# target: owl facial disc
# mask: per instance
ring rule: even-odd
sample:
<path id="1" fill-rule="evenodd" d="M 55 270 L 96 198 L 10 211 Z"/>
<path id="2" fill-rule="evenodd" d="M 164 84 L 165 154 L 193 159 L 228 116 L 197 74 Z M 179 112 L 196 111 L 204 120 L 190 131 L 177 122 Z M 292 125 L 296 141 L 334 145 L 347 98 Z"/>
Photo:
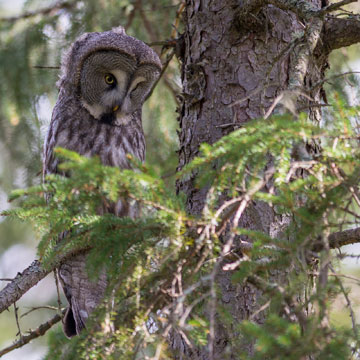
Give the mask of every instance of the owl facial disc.
<path id="1" fill-rule="evenodd" d="M 82 104 L 93 117 L 97 120 L 104 121 L 109 124 L 123 123 L 128 123 L 131 119 L 134 113 L 140 110 L 160 72 L 159 68 L 155 65 L 146 63 L 142 64 L 132 57 L 119 51 L 107 51 L 103 50 L 89 55 L 85 60 L 81 69 L 80 80 L 80 97 Z"/>

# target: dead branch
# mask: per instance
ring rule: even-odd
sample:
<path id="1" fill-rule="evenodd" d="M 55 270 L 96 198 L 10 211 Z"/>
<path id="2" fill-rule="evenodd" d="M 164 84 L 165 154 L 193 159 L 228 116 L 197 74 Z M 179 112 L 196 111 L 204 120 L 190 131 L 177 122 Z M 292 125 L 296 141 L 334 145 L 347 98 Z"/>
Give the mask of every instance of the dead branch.
<path id="1" fill-rule="evenodd" d="M 347 306 L 349 309 L 350 315 L 352 322 L 352 328 L 356 339 L 358 339 L 358 332 L 356 322 L 356 317 L 353 309 L 352 304 L 348 295 L 340 278 L 340 275 L 337 274 L 332 266 L 330 266 L 330 268 L 333 273 L 333 274 L 337 279 L 347 304 Z"/>
<path id="2" fill-rule="evenodd" d="M 22 318 L 26 316 L 34 311 L 35 311 L 43 309 L 52 310 L 56 311 L 59 310 L 59 308 L 58 307 L 50 306 L 40 306 L 36 307 L 33 307 L 29 310 L 20 316 L 20 318 Z M 60 314 L 62 310 L 60 307 L 60 312 Z"/>
<path id="3" fill-rule="evenodd" d="M 357 2 L 357 0 L 343 0 L 336 3 L 331 4 L 323 8 L 318 12 L 321 14 L 323 14 L 335 11 L 346 5 Z"/>
<path id="4" fill-rule="evenodd" d="M 66 253 L 59 253 L 55 261 L 50 264 L 47 269 L 44 269 L 41 264 L 40 261 L 36 260 L 27 268 L 22 273 L 18 273 L 16 277 L 0 291 L 0 313 L 1 313 L 23 296 L 26 292 L 34 286 L 41 280 L 62 263 L 70 257 L 89 250 L 91 248 L 89 247 L 82 248 L 76 249 Z"/>
<path id="5" fill-rule="evenodd" d="M 149 36 L 152 41 L 159 38 L 158 33 L 157 35 L 156 30 L 152 25 L 144 11 L 142 5 L 142 0 L 139 0 L 138 3 L 139 3 L 138 8 L 139 13 L 142 20 L 145 28 Z"/>
<path id="6" fill-rule="evenodd" d="M 57 314 L 52 318 L 46 322 L 42 324 L 36 329 L 32 331 L 31 332 L 30 330 L 28 335 L 24 335 L 17 341 L 8 347 L 4 348 L 5 349 L 0 350 L 0 357 L 10 352 L 15 349 L 19 348 L 25 345 L 30 342 L 30 341 L 43 335 L 54 325 L 60 321 L 65 313 L 66 309 L 64 309 L 61 315 Z"/>
<path id="7" fill-rule="evenodd" d="M 322 34 L 322 42 L 317 45 L 329 53 L 336 49 L 349 46 L 360 42 L 360 15 L 355 15 L 344 18 L 330 18 L 325 22 Z"/>
<path id="8" fill-rule="evenodd" d="M 360 228 L 354 228 L 356 229 L 351 229 L 337 232 L 330 234 L 328 238 L 329 244 L 330 249 L 334 249 L 339 248 L 343 246 L 356 243 L 360 243 Z M 323 250 L 323 246 L 322 242 L 319 241 L 314 244 L 312 250 L 316 252 L 319 252 Z"/>
<path id="9" fill-rule="evenodd" d="M 311 91 L 315 90 L 322 86 L 324 83 L 329 82 L 338 78 L 345 77 L 349 75 L 360 74 L 360 71 L 350 71 L 343 73 L 334 75 L 330 77 L 324 79 L 318 82 L 314 85 L 312 86 Z"/>
<path id="10" fill-rule="evenodd" d="M 356 243 L 360 243 L 360 228 L 354 228 L 356 229 L 352 229 L 336 232 L 329 235 L 329 243 L 330 247 L 334 249 L 337 248 L 347 245 Z"/>
<path id="11" fill-rule="evenodd" d="M 137 0 L 134 4 L 133 8 L 130 13 L 128 17 L 128 20 L 125 26 L 125 30 L 127 31 L 130 27 L 135 17 L 137 11 L 140 5 L 140 0 Z"/>
<path id="12" fill-rule="evenodd" d="M 21 273 L 18 273 L 16 277 L 0 292 L 0 313 L 7 309 L 10 305 L 15 303 L 19 299 L 31 288 L 34 286 L 48 274 L 52 270 L 44 270 L 38 260 L 35 260 L 32 264 Z"/>
<path id="13" fill-rule="evenodd" d="M 175 51 L 171 51 L 167 56 L 167 57 L 164 64 L 163 65 L 162 70 L 159 77 L 154 84 L 148 96 L 146 97 L 148 98 L 151 96 L 155 88 L 160 80 L 163 76 L 170 62 L 175 54 Z"/>
<path id="14" fill-rule="evenodd" d="M 344 0 L 337 3 L 331 4 L 325 7 L 318 9 L 313 3 L 306 0 L 299 0 L 295 1 L 291 0 L 243 0 L 237 10 L 238 23 L 247 25 L 255 22 L 249 15 L 253 15 L 255 18 L 262 8 L 268 5 L 272 5 L 284 11 L 290 11 L 297 15 L 298 17 L 309 21 L 315 18 L 324 18 L 326 14 L 333 12 L 348 4 L 357 2 L 359 0 Z M 258 25 L 261 23 L 259 20 Z"/>
<path id="15" fill-rule="evenodd" d="M 17 336 L 18 335 L 20 336 L 20 340 L 21 340 L 23 336 L 22 333 L 20 326 L 18 312 L 18 306 L 17 308 L 16 303 L 14 303 L 14 312 L 17 326 L 18 330 Z"/>
<path id="16" fill-rule="evenodd" d="M 4 17 L 0 18 L 0 21 L 14 22 L 23 19 L 25 19 L 39 15 L 44 16 L 49 15 L 63 9 L 71 9 L 76 4 L 76 0 L 75 2 L 65 1 L 59 1 L 57 2 L 51 6 L 47 7 L 34 11 L 30 11 L 24 12 L 24 13 L 17 16 L 9 17 Z"/>
<path id="17" fill-rule="evenodd" d="M 44 69 L 59 70 L 60 68 L 60 66 L 46 66 L 36 65 L 32 67 L 35 69 Z"/>

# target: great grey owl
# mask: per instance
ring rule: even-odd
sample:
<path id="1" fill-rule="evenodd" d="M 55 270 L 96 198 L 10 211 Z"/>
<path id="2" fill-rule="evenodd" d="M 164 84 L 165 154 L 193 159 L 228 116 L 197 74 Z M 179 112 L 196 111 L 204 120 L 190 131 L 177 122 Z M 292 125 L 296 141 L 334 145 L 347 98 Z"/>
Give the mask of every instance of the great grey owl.
<path id="1" fill-rule="evenodd" d="M 58 159 L 54 157 L 54 147 L 62 147 L 89 157 L 97 155 L 105 165 L 130 168 L 126 154 L 132 154 L 143 162 L 145 155 L 145 143 L 141 118 L 142 106 L 161 71 L 161 61 L 153 50 L 141 41 L 125 34 L 124 28 L 120 27 L 103 33 L 86 33 L 74 42 L 62 60 L 61 75 L 58 82 L 59 94 L 53 113 L 44 148 L 43 177 L 50 173 L 58 173 Z M 86 320 L 102 299 L 107 283 L 106 274 L 102 273 L 97 281 L 90 281 L 85 267 L 86 253 L 72 257 L 60 266 L 58 274 L 69 304 L 63 323 L 64 331 L 68 338 L 77 334 L 85 327 Z M 120 200 L 113 208 L 108 210 L 119 216 L 134 216 L 132 209 L 126 202 Z"/>

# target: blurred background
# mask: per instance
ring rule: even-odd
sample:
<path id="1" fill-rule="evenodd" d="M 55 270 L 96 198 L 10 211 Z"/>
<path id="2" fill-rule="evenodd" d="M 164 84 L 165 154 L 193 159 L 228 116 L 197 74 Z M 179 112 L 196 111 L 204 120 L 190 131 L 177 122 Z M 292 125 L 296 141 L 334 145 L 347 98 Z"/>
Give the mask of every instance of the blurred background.
<path id="1" fill-rule="evenodd" d="M 8 202 L 8 196 L 12 190 L 38 184 L 41 180 L 41 163 L 43 142 L 57 96 L 56 82 L 58 78 L 61 53 L 83 32 L 108 30 L 119 25 L 124 26 L 128 34 L 136 37 L 152 45 L 161 57 L 163 63 L 168 63 L 167 70 L 152 96 L 145 105 L 143 120 L 147 143 L 147 160 L 160 175 L 166 175 L 169 186 L 173 186 L 172 178 L 167 176 L 175 171 L 177 164 L 177 96 L 181 90 L 178 62 L 171 48 L 162 50 L 162 42 L 176 37 L 182 30 L 177 14 L 182 5 L 180 0 L 79 0 L 63 1 L 31 0 L 0 0 L 0 212 L 16 205 Z M 0 217 L 0 279 L 13 278 L 36 258 L 36 247 L 42 234 L 37 234 L 28 224 Z M 57 306 L 57 294 L 54 278 L 51 274 L 30 291 L 17 303 L 21 333 L 34 329 L 54 315 L 56 310 L 48 308 Z M 360 49 L 358 45 L 334 52 L 331 56 L 330 67 L 327 76 L 350 71 L 360 71 Z M 20 359 L 39 360 L 46 354 L 47 341 L 50 336 L 63 337 L 59 323 L 50 334 L 4 356 L 4 360 Z M 334 79 L 326 84 L 328 95 L 338 91 L 353 105 L 360 103 L 360 79 L 356 74 Z M 11 344 L 18 335 L 19 330 L 16 324 L 13 307 L 0 315 L 0 349 Z M 332 321 L 339 326 L 350 326 L 349 312 L 343 299 L 339 297 L 332 312 Z M 360 277 L 360 268 L 357 257 L 347 257 L 340 266 L 339 272 L 354 277 Z M 351 297 L 355 311 L 360 319 L 360 280 L 348 279 L 344 283 L 352 289 Z M 342 249 L 346 253 L 360 254 L 360 245 Z M 0 280 L 0 290 L 6 285 L 6 280 Z M 27 314 L 34 307 L 44 307 Z M 360 11 L 360 4 L 351 9 Z"/>

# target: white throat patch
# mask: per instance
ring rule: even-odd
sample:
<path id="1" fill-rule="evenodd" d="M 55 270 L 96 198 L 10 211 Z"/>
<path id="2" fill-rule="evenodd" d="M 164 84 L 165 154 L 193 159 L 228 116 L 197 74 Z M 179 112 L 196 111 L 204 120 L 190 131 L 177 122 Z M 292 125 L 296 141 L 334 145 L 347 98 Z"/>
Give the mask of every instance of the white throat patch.
<path id="1" fill-rule="evenodd" d="M 122 125 L 127 125 L 132 119 L 132 115 L 130 114 L 124 114 L 120 112 L 116 112 L 116 116 L 115 123 L 117 126 Z"/>
<path id="2" fill-rule="evenodd" d="M 86 102 L 84 100 L 80 100 L 85 109 L 86 108 L 89 113 L 97 120 L 100 120 L 102 115 L 103 115 L 103 108 L 99 105 L 90 105 Z M 115 125 L 119 126 L 122 125 L 127 125 L 132 119 L 132 115 L 130 114 L 125 114 L 121 112 L 117 111 L 115 113 Z"/>
<path id="3" fill-rule="evenodd" d="M 85 101 L 82 98 L 81 101 L 82 105 L 95 119 L 99 120 L 101 116 L 103 113 L 103 108 L 99 105 L 90 105 Z"/>

